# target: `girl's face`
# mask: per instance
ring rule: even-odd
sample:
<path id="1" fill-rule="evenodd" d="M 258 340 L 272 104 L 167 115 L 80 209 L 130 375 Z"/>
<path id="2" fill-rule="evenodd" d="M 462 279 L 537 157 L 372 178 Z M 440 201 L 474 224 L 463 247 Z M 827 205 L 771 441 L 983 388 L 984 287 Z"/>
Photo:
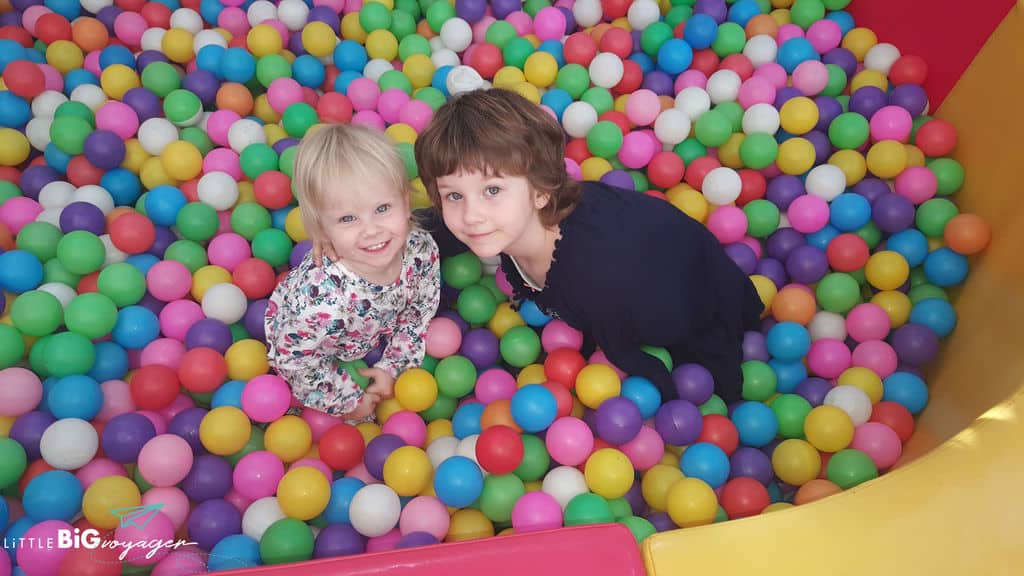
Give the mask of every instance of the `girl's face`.
<path id="1" fill-rule="evenodd" d="M 492 257 L 504 252 L 516 257 L 522 249 L 534 246 L 538 235 L 543 239 L 544 229 L 538 213 L 547 203 L 548 197 L 535 191 L 524 176 L 488 176 L 479 172 L 460 171 L 437 179 L 437 186 L 441 201 L 442 216 L 449 230 L 478 256 L 483 258 Z"/>
<path id="2" fill-rule="evenodd" d="M 397 190 L 383 178 L 339 183 L 346 191 L 327 201 L 320 217 L 324 232 L 331 243 L 340 261 L 348 268 L 365 279 L 381 284 L 392 283 L 399 273 L 409 231 L 410 210 L 407 195 L 403 190 Z"/>

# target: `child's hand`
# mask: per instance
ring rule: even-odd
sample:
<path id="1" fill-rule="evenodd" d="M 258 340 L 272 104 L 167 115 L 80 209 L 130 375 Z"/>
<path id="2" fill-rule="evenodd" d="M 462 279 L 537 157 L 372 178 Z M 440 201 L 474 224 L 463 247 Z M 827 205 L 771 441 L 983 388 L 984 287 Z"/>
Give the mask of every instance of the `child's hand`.
<path id="1" fill-rule="evenodd" d="M 332 262 L 336 261 L 338 258 L 333 246 L 329 240 L 323 239 L 325 240 L 314 241 L 312 247 L 314 261 L 318 266 L 322 261 L 323 257 L 327 257 Z"/>
<path id="2" fill-rule="evenodd" d="M 356 408 L 352 411 L 341 416 L 347 420 L 362 420 L 374 414 L 377 405 L 381 399 L 376 393 L 365 392 Z"/>
<path id="3" fill-rule="evenodd" d="M 378 395 L 381 400 L 393 398 L 394 394 L 394 385 L 395 379 L 387 372 L 379 368 L 368 368 L 364 369 L 360 369 L 359 373 L 363 376 L 371 378 L 372 382 L 366 389 L 367 392 Z"/>

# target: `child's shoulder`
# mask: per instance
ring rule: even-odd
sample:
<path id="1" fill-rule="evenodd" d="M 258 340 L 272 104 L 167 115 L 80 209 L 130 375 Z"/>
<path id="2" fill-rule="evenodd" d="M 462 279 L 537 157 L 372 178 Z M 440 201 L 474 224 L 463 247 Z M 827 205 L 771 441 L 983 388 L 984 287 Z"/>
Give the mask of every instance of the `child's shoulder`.
<path id="1" fill-rule="evenodd" d="M 305 255 L 298 265 L 290 271 L 275 289 L 277 293 L 294 295 L 303 294 L 310 298 L 319 299 L 326 297 L 345 285 L 346 277 L 335 266 L 324 266 L 327 262 L 316 264 L 311 251 Z"/>
<path id="2" fill-rule="evenodd" d="M 416 254 L 429 254 L 438 252 L 438 246 L 431 233 L 417 226 L 415 226 L 410 229 L 406 245 L 408 250 Z"/>

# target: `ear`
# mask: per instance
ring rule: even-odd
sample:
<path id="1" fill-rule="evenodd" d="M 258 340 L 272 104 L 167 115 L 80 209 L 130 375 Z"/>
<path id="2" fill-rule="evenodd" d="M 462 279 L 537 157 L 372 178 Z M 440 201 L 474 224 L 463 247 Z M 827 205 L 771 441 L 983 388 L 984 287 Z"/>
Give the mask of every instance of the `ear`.
<path id="1" fill-rule="evenodd" d="M 536 210 L 541 210 L 547 206 L 550 201 L 550 193 L 546 192 L 536 191 L 534 193 L 534 202 Z"/>

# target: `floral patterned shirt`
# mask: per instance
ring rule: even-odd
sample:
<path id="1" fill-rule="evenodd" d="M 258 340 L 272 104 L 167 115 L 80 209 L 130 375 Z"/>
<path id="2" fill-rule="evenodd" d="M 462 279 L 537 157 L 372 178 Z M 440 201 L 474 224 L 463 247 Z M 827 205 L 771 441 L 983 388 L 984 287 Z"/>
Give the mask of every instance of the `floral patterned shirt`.
<path id="1" fill-rule="evenodd" d="M 355 409 L 362 396 L 362 390 L 338 362 L 360 360 L 382 341 L 389 342 L 376 366 L 397 377 L 405 369 L 420 365 L 425 355 L 424 335 L 428 324 L 436 312 L 440 297 L 440 260 L 436 243 L 428 233 L 413 228 L 406 244 L 400 276 L 392 285 L 380 285 L 361 278 L 337 262 L 314 263 L 311 253 L 278 285 L 271 296 L 264 319 L 270 364 L 289 384 L 295 396 L 303 405 L 334 415 L 343 415 Z"/>

